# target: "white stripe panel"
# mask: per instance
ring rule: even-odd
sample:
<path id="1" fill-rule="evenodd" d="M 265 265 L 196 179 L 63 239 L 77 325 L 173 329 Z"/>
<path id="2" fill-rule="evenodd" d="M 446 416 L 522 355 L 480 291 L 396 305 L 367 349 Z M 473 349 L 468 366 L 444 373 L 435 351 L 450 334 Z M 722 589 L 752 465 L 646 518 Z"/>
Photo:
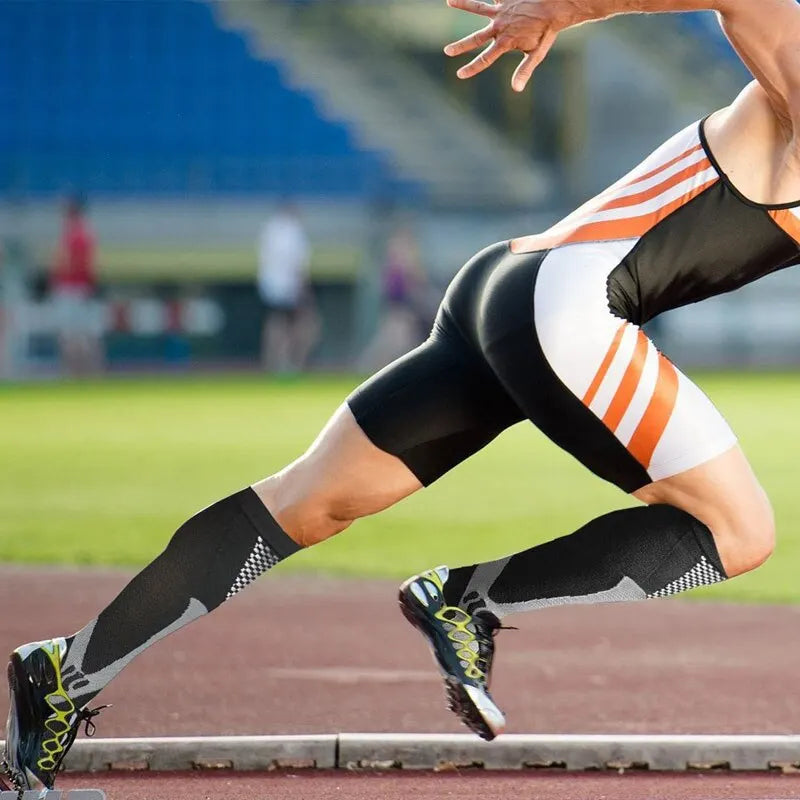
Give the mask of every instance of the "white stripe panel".
<path id="1" fill-rule="evenodd" d="M 609 407 L 632 357 L 638 337 L 638 328 L 632 324 L 628 324 L 621 341 L 620 346 L 600 387 L 595 398 L 589 407 L 594 414 L 602 419 Z M 602 362 L 598 362 L 598 368 Z"/>
<path id="2" fill-rule="evenodd" d="M 736 438 L 726 420 L 704 392 L 678 369 L 679 386 L 675 407 L 662 436 L 654 452 L 648 472 L 653 480 L 663 479 L 704 463 L 732 447 L 736 442 Z"/>
<path id="3" fill-rule="evenodd" d="M 714 168 L 710 168 L 678 184 L 655 198 L 640 204 L 607 210 L 596 213 L 585 220 L 584 224 L 621 219 L 631 219 L 645 216 L 655 213 L 670 203 L 682 197 L 703 184 L 713 182 L 718 176 Z"/>
<path id="4" fill-rule="evenodd" d="M 608 199 L 605 193 L 593 198 L 585 203 L 566 217 L 549 228 L 544 233 L 544 235 L 551 235 L 562 232 L 571 233 L 583 224 L 588 217 L 595 213 L 606 203 Z"/>
<path id="5" fill-rule="evenodd" d="M 579 227 L 597 221 L 644 216 L 657 210 L 704 184 L 719 177 L 713 166 L 709 166 L 706 170 L 702 171 L 669 189 L 660 195 L 644 203 L 603 211 L 598 210 L 605 204 L 619 197 L 629 196 L 645 190 L 639 187 L 651 185 L 651 181 L 647 181 L 637 187 L 627 187 L 615 194 L 605 193 L 586 204 L 569 216 L 546 231 L 547 235 L 562 232 L 566 234 L 574 232 Z M 652 185 L 656 185 L 662 181 L 653 179 Z"/>
<path id="6" fill-rule="evenodd" d="M 699 131 L 699 122 L 694 122 L 668 140 L 642 162 L 611 186 L 608 191 L 614 191 L 623 185 L 651 172 L 693 147 L 700 144 Z"/>
<path id="7" fill-rule="evenodd" d="M 598 195 L 592 198 L 546 231 L 542 235 L 553 235 L 564 231 L 573 232 L 577 223 L 583 224 L 587 217 L 594 213 L 613 197 L 629 194 L 626 184 L 638 181 L 636 191 L 642 191 L 651 185 L 655 186 L 668 175 L 674 174 L 690 163 L 696 163 L 706 157 L 703 149 L 689 155 L 675 166 L 646 181 L 641 181 L 639 177 L 649 173 L 700 143 L 699 136 L 699 123 L 695 122 L 671 138 L 640 164 Z"/>
<path id="8" fill-rule="evenodd" d="M 657 383 L 659 362 L 657 350 L 652 343 L 648 341 L 648 349 L 644 368 L 638 385 L 630 404 L 617 429 L 616 436 L 625 446 L 629 443 L 638 425 L 642 418 L 655 391 Z"/>
<path id="9" fill-rule="evenodd" d="M 642 181 L 636 182 L 629 186 L 622 187 L 619 191 L 614 193 L 614 197 L 623 197 L 636 194 L 657 186 L 682 171 L 707 159 L 705 152 L 702 149 L 695 152 L 654 176 L 648 179 Z"/>
<path id="10" fill-rule="evenodd" d="M 788 209 L 790 213 L 794 215 L 799 221 L 800 219 L 800 208 L 796 207 Z"/>
<path id="11" fill-rule="evenodd" d="M 552 250 L 542 261 L 534 297 L 536 331 L 547 361 L 571 392 L 579 398 L 584 396 L 606 355 L 621 322 L 608 309 L 606 297 L 606 279 L 609 272 L 623 260 L 639 239 L 612 242 L 575 244 Z M 706 461 L 733 446 L 736 439 L 723 417 L 706 396 L 687 378 L 679 372 L 679 388 L 675 409 L 655 450 L 648 472 L 653 481 L 669 477 Z M 631 324 L 626 330 L 618 353 L 592 406 L 592 411 L 600 417 L 606 412 L 631 355 L 639 331 Z M 652 357 L 650 348 L 643 375 L 628 411 L 622 419 L 618 435 L 629 441 L 652 395 L 657 374 L 657 357 Z"/>
<path id="12" fill-rule="evenodd" d="M 534 300 L 536 330 L 544 354 L 554 371 L 574 395 L 580 398 L 584 397 L 607 353 L 622 321 L 609 312 L 606 294 L 606 282 L 609 272 L 620 263 L 635 245 L 638 238 L 615 242 L 575 244 L 561 247 L 551 251 L 542 262 L 537 279 Z"/>

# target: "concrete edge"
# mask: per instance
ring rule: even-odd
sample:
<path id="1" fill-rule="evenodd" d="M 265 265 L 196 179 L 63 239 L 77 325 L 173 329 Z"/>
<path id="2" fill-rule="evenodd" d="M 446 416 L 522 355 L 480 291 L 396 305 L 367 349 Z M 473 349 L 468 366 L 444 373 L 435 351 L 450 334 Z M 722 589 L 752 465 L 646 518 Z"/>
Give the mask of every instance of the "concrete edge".
<path id="1" fill-rule="evenodd" d="M 323 735 L 84 739 L 77 741 L 66 760 L 67 771 L 147 770 L 152 771 L 213 769 L 220 770 L 325 769 L 411 769 L 442 770 L 470 768 L 501 770 L 649 770 L 658 771 L 731 770 L 800 772 L 800 736 L 760 735 L 504 735 L 490 744 L 471 735 L 342 733 Z"/>

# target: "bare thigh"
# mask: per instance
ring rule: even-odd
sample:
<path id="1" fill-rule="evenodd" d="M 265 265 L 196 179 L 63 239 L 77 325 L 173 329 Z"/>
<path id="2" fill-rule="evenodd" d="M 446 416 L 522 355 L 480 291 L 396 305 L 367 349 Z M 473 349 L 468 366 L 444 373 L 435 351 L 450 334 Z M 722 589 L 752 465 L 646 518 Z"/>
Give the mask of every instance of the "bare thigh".
<path id="1" fill-rule="evenodd" d="M 252 486 L 286 533 L 303 546 L 309 546 L 345 529 L 353 520 L 379 512 L 422 488 L 422 483 L 400 459 L 376 447 L 359 427 L 347 405 L 343 404 L 334 414 L 305 454 L 280 472 Z"/>
<path id="2" fill-rule="evenodd" d="M 774 546 L 774 517 L 769 501 L 741 448 L 737 446 L 701 465 L 665 479 L 654 482 L 632 494 L 647 504 L 667 504 L 675 506 L 691 514 L 708 526 L 712 533 L 728 576 L 732 577 L 757 567 L 769 556 Z"/>
<path id="3" fill-rule="evenodd" d="M 489 443 L 501 432 L 524 417 L 486 367 L 476 359 L 455 332 L 437 327 L 426 342 L 377 373 L 356 389 L 340 407 L 305 454 L 282 471 L 253 487 L 290 537 L 305 547 L 321 541 L 345 529 L 353 520 L 379 512 L 434 481 Z"/>

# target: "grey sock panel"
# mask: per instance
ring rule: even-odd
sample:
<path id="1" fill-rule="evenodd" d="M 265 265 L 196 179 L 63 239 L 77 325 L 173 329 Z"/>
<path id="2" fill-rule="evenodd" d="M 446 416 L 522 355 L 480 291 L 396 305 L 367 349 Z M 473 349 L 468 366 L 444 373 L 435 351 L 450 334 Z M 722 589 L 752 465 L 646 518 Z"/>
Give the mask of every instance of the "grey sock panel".
<path id="1" fill-rule="evenodd" d="M 64 686 L 77 705 L 84 705 L 141 652 L 164 637 L 212 610 L 244 588 L 262 573 L 300 548 L 278 525 L 252 489 L 248 488 L 204 509 L 181 526 L 160 556 L 135 577 L 100 615 L 68 640 L 68 648 L 62 669 Z"/>
<path id="2" fill-rule="evenodd" d="M 507 614 L 564 604 L 611 602 L 661 597 L 724 580 L 726 576 L 711 533 L 705 525 L 689 514 L 671 506 L 656 505 L 617 511 L 594 520 L 575 533 L 500 560 L 452 570 L 445 586 L 447 603 L 461 606 L 471 611 L 484 607 L 501 618 Z"/>

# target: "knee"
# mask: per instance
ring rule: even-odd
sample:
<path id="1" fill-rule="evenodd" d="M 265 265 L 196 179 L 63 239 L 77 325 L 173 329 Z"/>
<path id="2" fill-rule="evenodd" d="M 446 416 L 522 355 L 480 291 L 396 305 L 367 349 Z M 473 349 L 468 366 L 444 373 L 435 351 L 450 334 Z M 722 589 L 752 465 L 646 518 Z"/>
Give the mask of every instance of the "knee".
<path id="1" fill-rule="evenodd" d="M 724 566 L 729 578 L 755 569 L 764 564 L 774 551 L 776 538 L 774 511 L 765 493 L 761 492 L 745 509 L 738 508 L 734 519 L 711 527 Z"/>
<path id="2" fill-rule="evenodd" d="M 324 493 L 307 487 L 299 476 L 293 475 L 289 469 L 264 481 L 255 488 L 257 492 L 275 519 L 287 535 L 302 547 L 306 548 L 324 541 L 344 530 L 352 523 L 353 519 L 335 498 L 328 497 Z"/>
<path id="3" fill-rule="evenodd" d="M 310 498 L 286 505 L 273 513 L 276 519 L 286 533 L 302 547 L 306 548 L 322 542 L 343 531 L 354 521 L 338 513 L 334 504 Z"/>

